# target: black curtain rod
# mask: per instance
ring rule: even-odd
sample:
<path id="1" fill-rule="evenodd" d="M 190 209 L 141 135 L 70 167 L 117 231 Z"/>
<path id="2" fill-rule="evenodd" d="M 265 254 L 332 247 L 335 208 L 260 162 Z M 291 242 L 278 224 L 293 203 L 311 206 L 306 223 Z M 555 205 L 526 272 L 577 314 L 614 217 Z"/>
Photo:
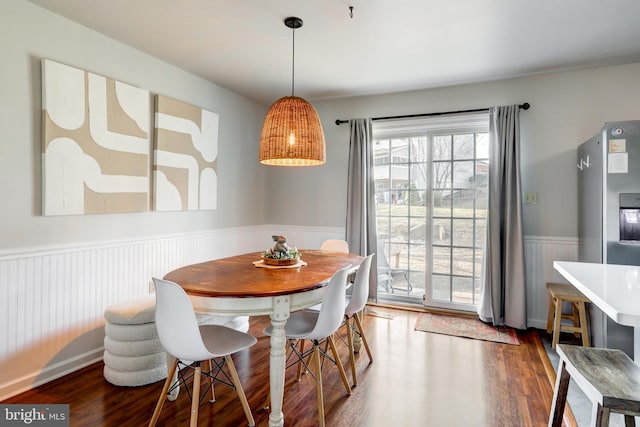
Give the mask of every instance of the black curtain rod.
<path id="1" fill-rule="evenodd" d="M 482 108 L 476 109 L 454 111 L 444 112 L 428 113 L 407 115 L 394 116 L 380 117 L 376 117 L 371 119 L 372 121 L 383 120 L 387 120 L 409 118 L 435 116 L 455 114 L 468 113 L 481 112 L 488 111 L 490 108 Z M 519 105 L 519 109 L 527 110 L 530 108 L 530 104 L 526 102 Z M 334 121 L 336 125 L 344 124 L 349 122 L 349 120 L 342 120 L 338 119 Z"/>

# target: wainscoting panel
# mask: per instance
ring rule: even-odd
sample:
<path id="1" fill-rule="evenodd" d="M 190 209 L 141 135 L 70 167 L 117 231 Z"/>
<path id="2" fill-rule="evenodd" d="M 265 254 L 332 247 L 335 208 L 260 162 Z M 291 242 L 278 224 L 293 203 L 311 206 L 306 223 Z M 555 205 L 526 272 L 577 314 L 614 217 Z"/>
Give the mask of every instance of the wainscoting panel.
<path id="1" fill-rule="evenodd" d="M 261 225 L 131 240 L 123 240 L 53 247 L 21 249 L 13 251 L 1 251 L 0 257 L 0 400 L 47 382 L 102 359 L 103 350 L 104 328 L 103 309 L 116 302 L 144 295 L 150 292 L 150 278 L 161 277 L 171 270 L 184 265 L 255 251 L 261 251 L 272 246 L 271 234 L 286 234 L 291 244 L 303 248 L 317 248 L 325 238 L 343 238 L 345 230 L 338 228 Z"/>
<path id="2" fill-rule="evenodd" d="M 525 256 L 525 274 L 527 286 L 527 308 L 528 326 L 542 329 L 546 329 L 549 301 L 549 296 L 545 286 L 546 282 L 555 282 L 568 283 L 553 269 L 553 261 L 576 261 L 578 254 L 578 238 L 564 238 L 529 236 L 525 236 L 524 248 Z"/>
<path id="3" fill-rule="evenodd" d="M 159 277 L 180 266 L 253 251 L 261 251 L 272 246 L 271 234 L 285 234 L 291 245 L 301 248 L 318 248 L 324 239 L 344 239 L 344 228 L 271 225 L 259 225 L 139 239 L 89 243 L 54 247 L 7 250 L 0 252 L 0 400 L 47 382 L 100 360 L 103 353 L 104 327 L 103 311 L 106 307 L 115 302 L 147 294 L 150 290 L 150 277 Z M 548 297 L 544 284 L 548 281 L 562 281 L 552 266 L 553 260 L 575 260 L 577 256 L 577 239 L 527 236 L 525 240 L 526 278 L 528 285 L 528 326 L 545 328 L 548 305 Z"/>

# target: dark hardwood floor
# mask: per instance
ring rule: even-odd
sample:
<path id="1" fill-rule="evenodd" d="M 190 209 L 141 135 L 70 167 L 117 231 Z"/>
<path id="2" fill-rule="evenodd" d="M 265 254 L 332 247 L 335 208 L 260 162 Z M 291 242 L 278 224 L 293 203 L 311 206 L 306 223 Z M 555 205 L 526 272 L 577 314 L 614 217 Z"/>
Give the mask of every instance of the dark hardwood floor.
<path id="1" fill-rule="evenodd" d="M 419 313 L 375 306 L 367 308 L 365 326 L 375 361 L 369 365 L 365 350 L 357 356 L 358 385 L 347 397 L 336 368 L 326 364 L 324 379 L 326 421 L 328 426 L 393 427 L 398 426 L 546 426 L 553 393 L 553 373 L 536 330 L 519 332 L 520 346 L 502 344 L 415 331 L 414 326 Z M 71 426 L 142 426 L 148 424 L 163 382 L 135 388 L 114 387 L 103 379 L 101 362 L 2 402 L 35 404 L 54 403 L 70 403 Z M 268 317 L 251 318 L 250 333 L 258 338 L 258 343 L 250 349 L 233 356 L 258 427 L 268 425 L 268 412 L 260 410 L 268 392 L 269 358 L 269 338 L 261 332 L 269 321 Z M 285 426 L 317 426 L 315 384 L 309 377 L 298 383 L 294 382 L 295 369 L 288 369 L 286 377 L 284 405 Z M 200 406 L 199 425 L 231 426 L 236 427 L 247 424 L 234 390 L 219 384 L 216 388 L 217 401 L 213 404 L 205 402 Z M 165 402 L 158 426 L 188 426 L 190 400 L 182 390 L 176 402 Z M 337 339 L 341 356 L 350 379 L 347 347 Z M 569 416 L 566 425 L 573 425 Z"/>

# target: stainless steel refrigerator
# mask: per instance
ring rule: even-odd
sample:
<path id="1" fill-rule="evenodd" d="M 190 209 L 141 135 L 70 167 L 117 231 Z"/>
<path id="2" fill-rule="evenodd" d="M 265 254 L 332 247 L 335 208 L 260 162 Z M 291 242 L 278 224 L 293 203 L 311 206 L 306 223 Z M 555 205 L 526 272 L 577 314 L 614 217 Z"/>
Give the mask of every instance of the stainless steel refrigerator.
<path id="1" fill-rule="evenodd" d="M 579 261 L 611 264 L 640 265 L 640 120 L 634 121 L 607 122 L 599 133 L 580 145 L 578 149 L 578 214 L 579 236 Z M 616 323 L 591 303 L 591 332 L 593 346 L 622 349 L 633 358 L 633 329 Z"/>

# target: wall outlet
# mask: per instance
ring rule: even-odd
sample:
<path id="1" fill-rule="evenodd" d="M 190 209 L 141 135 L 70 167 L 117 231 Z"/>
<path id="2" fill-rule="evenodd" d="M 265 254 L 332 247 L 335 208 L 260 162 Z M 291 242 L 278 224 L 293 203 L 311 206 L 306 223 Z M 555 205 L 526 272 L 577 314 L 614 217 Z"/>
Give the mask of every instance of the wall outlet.
<path id="1" fill-rule="evenodd" d="M 527 204 L 537 204 L 537 192 L 525 192 L 524 197 L 524 203 Z"/>

